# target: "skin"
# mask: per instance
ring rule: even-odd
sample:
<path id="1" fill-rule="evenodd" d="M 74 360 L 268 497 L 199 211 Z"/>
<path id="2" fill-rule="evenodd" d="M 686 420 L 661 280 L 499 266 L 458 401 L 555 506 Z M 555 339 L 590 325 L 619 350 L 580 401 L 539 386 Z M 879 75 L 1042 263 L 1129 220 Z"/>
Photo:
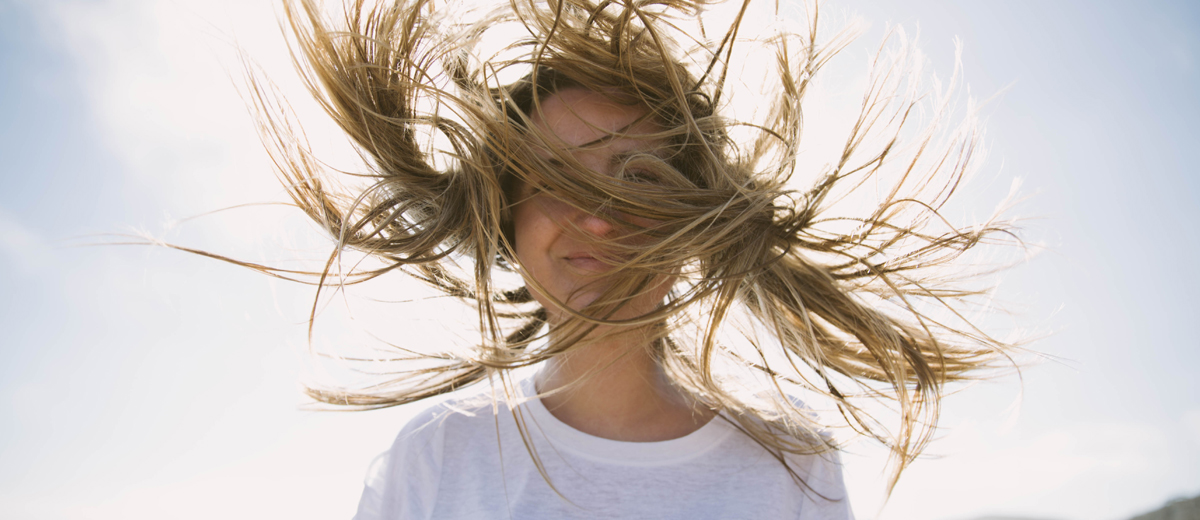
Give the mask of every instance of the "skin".
<path id="1" fill-rule="evenodd" d="M 715 415 L 671 386 L 650 354 L 649 330 L 662 324 L 652 324 L 639 328 L 599 327 L 584 345 L 549 360 L 535 380 L 544 404 L 556 418 L 579 431 L 603 438 L 634 442 L 658 441 L 682 437 L 698 429 Z M 535 298 L 548 310 L 552 330 L 567 318 L 554 299 L 577 311 L 595 300 L 607 286 L 613 255 L 598 244 L 598 240 L 631 240 L 627 231 L 602 218 L 554 198 L 525 183 L 518 188 L 518 200 L 512 212 L 516 255 Z M 546 97 L 531 118 L 532 125 L 595 174 L 613 176 L 620 174 L 620 157 L 629 153 L 653 153 L 664 144 L 650 135 L 662 129 L 650 119 L 640 120 L 649 110 L 641 105 L 621 105 L 597 93 L 573 87 Z M 669 277 L 663 277 L 613 316 L 617 320 L 646 314 L 660 305 L 671 285 Z M 638 225 L 651 224 L 622 216 L 618 219 Z M 622 137 L 609 138 L 613 132 L 621 132 Z"/>

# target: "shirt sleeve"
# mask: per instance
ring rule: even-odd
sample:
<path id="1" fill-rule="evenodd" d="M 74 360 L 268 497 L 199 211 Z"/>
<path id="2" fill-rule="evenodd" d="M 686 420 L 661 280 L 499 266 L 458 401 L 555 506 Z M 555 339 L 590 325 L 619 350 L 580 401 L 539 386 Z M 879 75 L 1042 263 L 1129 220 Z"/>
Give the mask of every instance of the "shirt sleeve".
<path id="1" fill-rule="evenodd" d="M 845 485 L 839 451 L 833 451 L 821 454 L 810 455 L 811 462 L 804 482 L 809 488 L 804 491 L 810 495 L 801 514 L 801 520 L 855 520 Z"/>
<path id="2" fill-rule="evenodd" d="M 444 433 L 440 420 L 442 410 L 440 406 L 434 406 L 418 414 L 402 429 L 390 449 L 376 457 L 369 466 L 355 520 L 431 519 L 440 480 L 444 443 Z"/>

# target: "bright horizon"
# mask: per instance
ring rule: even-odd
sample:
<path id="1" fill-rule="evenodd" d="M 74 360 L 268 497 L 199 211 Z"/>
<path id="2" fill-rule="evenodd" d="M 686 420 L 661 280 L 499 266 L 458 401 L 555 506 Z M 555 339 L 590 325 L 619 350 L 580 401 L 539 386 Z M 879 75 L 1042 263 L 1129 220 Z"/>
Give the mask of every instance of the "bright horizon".
<path id="1" fill-rule="evenodd" d="M 279 30 L 273 2 L 224 0 L 0 0 L 0 260 L 0 478 L 0 518 L 75 518 L 350 517 L 367 467 L 419 405 L 366 413 L 301 412 L 298 382 L 311 376 L 302 360 L 311 290 L 213 261 L 154 247 L 69 247 L 99 233 L 141 233 L 251 261 L 324 257 L 328 246 L 293 209 L 266 206 L 231 210 L 185 222 L 181 219 L 242 204 L 284 200 L 231 75 L 238 77 L 234 38 L 289 95 L 320 157 L 342 165 L 351 160 L 340 139 L 301 92 Z M 882 452 L 863 443 L 844 455 L 854 512 L 863 520 L 967 520 L 991 514 L 1074 520 L 1122 520 L 1200 491 L 1200 341 L 1186 331 L 1197 315 L 1200 280 L 1188 263 L 1199 254 L 1200 180 L 1191 161 L 1200 115 L 1200 5 L 1155 1 L 1135 10 L 1115 1 L 968 3 L 829 0 L 824 4 L 835 19 L 858 14 L 870 27 L 836 62 L 853 75 L 891 22 L 918 33 L 931 70 L 944 78 L 952 72 L 955 36 L 963 42 L 964 79 L 976 98 L 990 100 L 983 111 L 988 163 L 961 197 L 986 215 L 1020 178 L 1027 237 L 1047 250 L 1004 276 L 998 295 L 1021 315 L 1013 321 L 1046 336 L 1032 347 L 1055 358 L 1012 378 L 980 384 L 947 399 L 940 438 L 906 474 L 880 515 Z M 395 321 L 394 334 L 431 341 L 456 331 L 430 316 L 435 300 L 387 308 L 369 319 Z M 318 344 L 367 344 L 371 342 L 331 305 L 317 329 Z M 407 282 L 396 282 L 398 299 L 413 297 Z M 828 136 L 815 135 L 804 144 L 820 149 Z"/>

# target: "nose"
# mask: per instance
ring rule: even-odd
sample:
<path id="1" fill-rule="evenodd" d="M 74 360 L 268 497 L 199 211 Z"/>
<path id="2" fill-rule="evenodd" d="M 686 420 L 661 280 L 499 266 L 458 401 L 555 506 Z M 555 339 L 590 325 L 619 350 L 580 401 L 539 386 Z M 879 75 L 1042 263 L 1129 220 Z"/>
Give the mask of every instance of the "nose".
<path id="1" fill-rule="evenodd" d="M 612 233 L 614 225 L 600 215 L 579 210 L 575 223 L 582 231 L 598 237 L 606 237 Z"/>

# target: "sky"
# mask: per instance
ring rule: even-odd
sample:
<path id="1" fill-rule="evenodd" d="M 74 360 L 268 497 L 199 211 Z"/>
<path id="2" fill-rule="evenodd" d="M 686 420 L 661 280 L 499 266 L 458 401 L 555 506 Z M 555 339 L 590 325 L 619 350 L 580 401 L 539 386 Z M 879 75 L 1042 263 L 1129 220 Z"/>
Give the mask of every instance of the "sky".
<path id="1" fill-rule="evenodd" d="M 315 376 L 306 359 L 305 323 L 313 291 L 213 261 L 154 247 L 81 247 L 113 233 L 156 237 L 257 262 L 320 258 L 328 244 L 287 207 L 257 205 L 189 219 L 221 208 L 284 200 L 237 88 L 241 72 L 235 48 L 243 48 L 285 92 L 300 93 L 271 1 L 0 0 L 0 331 L 0 517 L 13 519 L 274 517 L 323 518 L 352 516 L 368 461 L 387 447 L 414 407 L 353 414 L 305 410 L 298 382 Z M 855 444 L 844 456 L 852 501 L 858 518 L 968 520 L 992 514 L 1069 520 L 1119 520 L 1200 491 L 1200 338 L 1187 332 L 1197 317 L 1200 276 L 1189 265 L 1199 254 L 1200 178 L 1191 162 L 1200 129 L 1200 4 L 1163 1 L 911 1 L 829 0 L 824 7 L 836 20 L 856 16 L 868 24 L 858 41 L 837 58 L 838 67 L 861 68 L 890 23 L 918 36 L 931 70 L 946 77 L 954 68 L 955 38 L 962 42 L 963 78 L 983 106 L 988 162 L 961 196 L 990 210 L 1018 179 L 1025 199 L 1014 209 L 1038 254 L 1005 275 L 998 293 L 1047 359 L 1014 377 L 975 385 L 947 398 L 940 437 L 906 473 L 886 505 L 882 497 L 882 453 L 867 443 Z M 412 341 L 434 341 L 452 326 L 425 317 L 433 302 L 391 306 L 382 317 Z M 297 94 L 290 96 L 317 152 L 337 165 L 350 155 L 316 108 Z M 314 335 L 318 344 L 364 344 L 369 340 L 337 305 L 330 305 Z M 405 296 L 417 290 L 395 281 Z"/>

